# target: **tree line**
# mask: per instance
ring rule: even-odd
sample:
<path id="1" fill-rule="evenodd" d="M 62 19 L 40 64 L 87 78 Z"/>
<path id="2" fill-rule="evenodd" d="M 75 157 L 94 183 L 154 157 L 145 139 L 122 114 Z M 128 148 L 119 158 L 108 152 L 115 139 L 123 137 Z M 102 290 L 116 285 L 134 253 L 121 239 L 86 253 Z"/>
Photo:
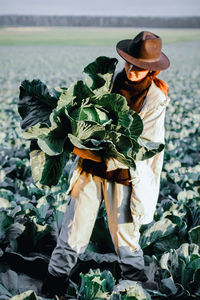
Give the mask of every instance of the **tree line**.
<path id="1" fill-rule="evenodd" d="M 192 17 L 144 17 L 108 16 L 51 16 L 19 15 L 2 15 L 0 18 L 0 26 L 86 26 L 90 27 L 94 26 L 99 27 L 143 27 L 176 28 L 200 28 L 200 17 L 196 16 Z"/>

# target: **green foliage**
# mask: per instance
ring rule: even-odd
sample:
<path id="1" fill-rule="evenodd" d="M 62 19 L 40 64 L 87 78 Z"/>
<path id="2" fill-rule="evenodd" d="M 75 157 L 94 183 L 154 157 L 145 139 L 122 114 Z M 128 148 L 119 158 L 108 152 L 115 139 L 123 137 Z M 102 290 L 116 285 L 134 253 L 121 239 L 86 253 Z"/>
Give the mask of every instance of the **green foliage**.
<path id="1" fill-rule="evenodd" d="M 48 118 L 53 108 L 55 108 L 59 97 L 60 93 L 55 90 L 52 91 L 52 95 L 50 94 L 46 85 L 39 80 L 27 81 L 29 80 L 24 80 L 21 84 L 20 89 L 19 102 L 18 111 L 21 116 L 23 120 L 21 123 L 21 127 L 25 130 L 31 126 L 41 122 L 49 124 L 49 120 Z"/>
<path id="2" fill-rule="evenodd" d="M 177 298 L 185 297 L 186 296 L 194 297 L 200 296 L 200 256 L 199 247 L 195 244 L 190 244 L 184 243 L 176 250 L 171 248 L 170 252 L 163 254 L 159 262 L 158 261 L 159 269 L 158 267 L 160 277 L 159 278 L 159 283 L 161 292 L 166 293 L 169 297 L 173 295 Z"/>
<path id="3" fill-rule="evenodd" d="M 163 200 L 157 205 L 157 209 L 154 216 L 154 221 L 146 226 L 142 226 L 141 231 L 140 244 L 143 250 L 146 255 L 151 255 L 155 254 L 159 257 L 164 251 L 169 251 L 172 247 L 176 248 L 180 247 L 182 243 L 186 243 L 191 242 L 200 245 L 199 238 L 199 229 L 200 215 L 200 205 L 199 201 L 194 199 L 186 201 L 179 200 L 179 202 L 171 197 L 167 199 Z"/>
<path id="4" fill-rule="evenodd" d="M 96 60 L 84 68 L 84 72 L 89 75 L 89 76 L 91 80 L 87 82 L 89 86 L 92 90 L 96 90 L 95 93 L 100 95 L 104 92 L 107 92 L 111 87 L 112 79 L 115 69 L 117 62 L 118 62 L 116 58 L 110 59 L 110 60 L 106 57 L 98 57 Z"/>
<path id="5" fill-rule="evenodd" d="M 15 272 L 11 270 L 4 270 L 4 271 L 0 273 L 0 279 L 2 284 L 0 284 L 0 295 L 2 300 L 6 300 L 10 299 L 19 300 L 27 299 L 32 300 L 40 300 L 47 299 L 42 297 L 37 296 L 39 290 L 40 290 L 42 282 L 40 280 L 34 279 L 24 274 L 18 274 Z M 58 300 L 57 296 L 52 300 Z"/>
<path id="6" fill-rule="evenodd" d="M 63 216 L 68 198 L 65 193 L 68 187 L 67 182 L 71 161 L 64 168 L 59 183 L 50 190 L 38 189 L 33 183 L 29 159 L 29 141 L 22 139 L 19 123 L 17 90 L 20 82 L 25 78 L 37 78 L 38 74 L 51 86 L 69 86 L 79 78 L 80 65 L 84 69 L 84 64 L 99 55 L 100 50 L 108 56 L 113 56 L 113 47 L 76 48 L 77 57 L 71 47 L 48 47 L 48 64 L 46 54 L 47 48 L 37 48 L 31 47 L 0 47 L 1 78 L 0 100 L 2 104 L 0 108 L 1 127 L 0 138 L 0 208 L 1 222 L 0 233 L 1 237 L 0 246 L 0 298 L 6 300 L 16 295 L 21 300 L 21 293 L 31 290 L 29 296 L 36 297 L 41 300 L 41 285 L 50 256 L 61 228 Z M 199 159 L 199 115 L 200 111 L 199 98 L 199 67 L 197 62 L 199 58 L 198 43 L 167 45 L 167 51 L 173 62 L 171 68 L 161 76 L 169 83 L 171 103 L 167 108 L 166 119 L 166 135 L 165 160 L 161 180 L 160 196 L 153 223 L 141 226 L 141 240 L 145 258 L 145 272 L 150 280 L 154 281 L 159 285 L 157 290 L 146 290 L 153 300 L 172 299 L 190 300 L 200 298 L 198 289 L 199 283 L 199 254 L 193 251 L 199 245 L 200 203 L 199 198 L 200 174 Z M 116 280 L 119 275 L 119 271 L 114 269 L 117 264 L 117 257 L 113 249 L 113 245 L 107 231 L 108 227 L 105 212 L 102 207 L 96 222 L 91 241 L 86 251 L 80 258 L 82 263 L 94 269 L 99 267 L 102 271 L 106 269 L 112 270 Z M 93 101 L 91 107 L 84 107 L 84 113 L 80 112 L 81 119 L 85 113 L 92 121 L 99 116 L 100 125 L 106 124 L 109 120 L 106 113 L 96 106 L 94 91 L 87 87 L 83 80 L 79 80 L 75 88 L 70 90 L 78 95 L 73 100 L 80 104 L 85 97 L 89 97 Z M 72 96 L 65 88 L 56 88 L 56 94 L 52 91 L 48 91 L 51 99 L 56 106 L 61 108 L 69 103 Z M 113 288 L 112 299 L 127 299 L 127 290 L 115 293 Z M 131 121 L 121 115 L 119 119 L 127 129 Z M 185 243 L 197 246 L 184 246 L 184 251 L 180 246 Z M 18 267 L 19 274 L 11 270 L 14 266 Z M 48 129 L 50 123 L 40 119 Z M 78 119 L 78 109 L 72 118 Z M 190 53 L 190 63 L 185 63 Z M 76 291 L 71 298 L 76 300 Z M 134 114 L 135 122 L 137 123 L 137 114 Z M 171 266 L 175 260 L 176 269 Z M 54 107 L 56 123 L 57 111 Z M 31 150 L 39 150 L 38 145 Z M 161 258 L 164 254 L 163 262 L 161 267 Z M 137 295 L 140 299 L 144 292 L 140 290 L 142 295 Z M 7 269 L 3 263 L 9 263 Z M 96 112 L 89 108 L 96 107 Z M 51 114 L 52 108 L 46 110 Z M 93 79 L 88 79 L 91 84 Z"/>
<path id="7" fill-rule="evenodd" d="M 108 271 L 104 271 L 102 272 L 98 269 L 94 270 L 90 270 L 87 274 L 80 274 L 81 280 L 80 286 L 72 284 L 72 286 L 76 292 L 76 299 L 85 300 L 99 299 L 122 300 L 151 300 L 150 296 L 138 283 L 134 281 L 124 280 L 120 281 L 119 284 L 115 285 L 115 281 L 112 274 Z"/>
<path id="8" fill-rule="evenodd" d="M 61 176 L 67 161 L 68 155 L 68 153 L 64 152 L 59 155 L 51 156 L 40 150 L 32 150 L 30 154 L 30 158 L 32 170 L 32 175 L 33 179 L 38 186 L 39 187 L 49 186 L 56 185 L 58 182 Z"/>
<path id="9" fill-rule="evenodd" d="M 37 152 L 31 152 L 31 164 L 34 181 L 40 186 L 49 186 L 56 185 L 60 178 L 66 162 L 74 146 L 83 149 L 98 151 L 104 159 L 115 158 L 129 167 L 135 168 L 135 160 L 143 160 L 151 157 L 163 150 L 164 146 L 150 141 L 143 140 L 142 138 L 138 139 L 142 132 L 143 128 L 143 124 L 139 115 L 128 107 L 126 99 L 120 95 L 110 93 L 114 71 L 117 63 L 117 59 L 101 56 L 84 68 L 84 72 L 90 77 L 86 81 L 86 83 L 80 80 L 67 89 L 58 89 L 53 91 L 56 97 L 51 95 L 46 86 L 39 80 L 34 80 L 31 82 L 25 81 L 20 85 L 19 112 L 22 118 L 22 128 L 25 129 L 25 137 L 28 139 L 35 139 L 39 148 Z M 39 109 L 39 115 L 37 112 L 37 106 Z"/>
<path id="10" fill-rule="evenodd" d="M 34 291 L 33 290 L 29 290 L 29 291 L 24 292 L 21 294 L 11 297 L 10 300 L 49 300 L 49 299 L 41 297 L 38 297 Z M 58 300 L 60 299 L 56 296 L 51 300 Z"/>
<path id="11" fill-rule="evenodd" d="M 89 270 L 91 271 L 87 274 L 80 274 L 81 278 L 81 285 L 79 290 L 78 291 L 77 298 L 82 300 L 97 299 L 108 299 L 108 294 L 113 291 L 112 290 L 115 284 L 114 279 L 111 273 L 107 271 L 100 272 L 100 270 Z"/>
<path id="12" fill-rule="evenodd" d="M 113 292 L 110 299 L 115 300 L 151 300 L 151 297 L 149 293 L 142 288 L 141 284 L 138 283 L 138 282 L 127 280 L 121 280 L 118 285 L 115 286 L 113 290 Z"/>
<path id="13" fill-rule="evenodd" d="M 195 227 L 194 227 L 188 232 L 191 244 L 192 243 L 196 243 L 194 244 L 200 245 L 200 225 Z"/>

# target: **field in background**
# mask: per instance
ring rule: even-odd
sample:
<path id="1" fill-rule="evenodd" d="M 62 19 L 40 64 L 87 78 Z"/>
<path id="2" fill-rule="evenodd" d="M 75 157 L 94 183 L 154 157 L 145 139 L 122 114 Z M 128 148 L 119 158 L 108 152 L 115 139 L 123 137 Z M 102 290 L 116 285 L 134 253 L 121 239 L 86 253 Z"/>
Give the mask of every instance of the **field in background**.
<path id="1" fill-rule="evenodd" d="M 24 291 L 33 290 L 41 296 L 41 287 L 47 268 L 48 262 L 61 226 L 67 200 L 66 196 L 68 169 L 67 167 L 59 184 L 48 191 L 37 189 L 32 180 L 29 159 L 29 141 L 25 140 L 20 125 L 20 119 L 17 109 L 20 82 L 26 79 L 40 78 L 50 88 L 58 86 L 67 86 L 84 76 L 81 70 L 98 56 L 104 55 L 119 58 L 119 68 L 123 67 L 123 60 L 116 54 L 115 45 L 117 40 L 135 35 L 139 30 L 132 29 L 52 28 L 44 28 L 5 28 L 0 30 L 0 62 L 1 67 L 0 78 L 0 218 L 0 298 L 5 300 Z M 169 299 L 199 299 L 200 295 L 199 283 L 200 261 L 200 203 L 199 199 L 200 171 L 199 137 L 200 93 L 200 41 L 188 41 L 192 39 L 199 39 L 199 30 L 155 30 L 164 38 L 164 53 L 170 58 L 171 64 L 169 69 L 161 73 L 160 77 L 168 82 L 170 87 L 169 95 L 171 99 L 166 111 L 166 137 L 165 160 L 161 178 L 161 186 L 159 199 L 153 222 L 142 228 L 140 243 L 145 255 L 145 270 L 150 277 L 158 283 L 158 291 L 148 291 L 148 299 L 139 288 L 136 299 L 164 300 Z M 100 211 L 89 247 L 81 257 L 81 267 L 76 271 L 84 272 L 91 267 L 111 270 L 115 278 L 117 274 L 117 258 L 112 249 L 105 223 L 106 215 Z M 98 284 L 98 290 L 101 296 L 105 282 L 97 276 L 92 284 Z M 39 299 L 30 291 L 31 295 L 18 296 L 14 299 Z M 89 283 L 82 292 L 95 290 Z M 126 299 L 123 291 L 121 295 L 109 299 Z M 106 282 L 106 286 L 110 286 L 110 280 Z M 72 299 L 86 299 L 82 298 L 72 297 Z"/>
<path id="2" fill-rule="evenodd" d="M 200 29 L 164 29 L 150 28 L 146 29 L 142 28 L 117 28 L 71 27 L 0 27 L 0 45 L 57 45 L 86 46 L 114 46 L 119 40 L 124 39 L 129 39 L 134 37 L 139 31 L 144 30 L 152 31 L 163 38 L 163 43 L 166 44 L 176 42 L 182 42 L 200 40 Z"/>

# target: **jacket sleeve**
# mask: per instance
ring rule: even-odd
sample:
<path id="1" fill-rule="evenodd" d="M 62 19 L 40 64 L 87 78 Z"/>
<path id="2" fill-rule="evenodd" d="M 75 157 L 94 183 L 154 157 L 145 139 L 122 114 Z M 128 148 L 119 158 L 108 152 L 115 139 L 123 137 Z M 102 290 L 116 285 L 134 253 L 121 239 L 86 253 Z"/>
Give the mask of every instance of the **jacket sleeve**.
<path id="1" fill-rule="evenodd" d="M 141 136 L 154 142 L 164 143 L 164 134 L 165 132 L 164 125 L 166 106 L 168 105 L 169 101 L 169 97 L 164 95 L 161 91 L 157 91 L 157 93 L 152 93 L 147 97 L 142 109 L 140 113 L 139 114 L 143 122 L 143 126 L 144 126 Z M 158 89 L 157 87 L 154 88 Z"/>
<path id="2" fill-rule="evenodd" d="M 145 224 L 149 223 L 153 220 L 153 216 L 155 211 L 159 193 L 160 187 L 160 177 L 162 169 L 163 163 L 164 151 L 149 159 L 142 161 L 136 161 L 136 170 L 131 170 L 132 185 L 131 206 L 131 210 L 133 214 L 137 211 L 139 214 L 140 223 Z M 154 86 L 154 89 L 147 98 L 144 106 L 140 113 L 141 119 L 142 117 L 144 127 L 143 132 L 141 136 L 155 142 L 164 143 L 164 138 L 165 130 L 164 125 L 166 106 L 169 102 L 169 98 L 164 95 L 161 91 L 157 90 L 158 88 Z"/>

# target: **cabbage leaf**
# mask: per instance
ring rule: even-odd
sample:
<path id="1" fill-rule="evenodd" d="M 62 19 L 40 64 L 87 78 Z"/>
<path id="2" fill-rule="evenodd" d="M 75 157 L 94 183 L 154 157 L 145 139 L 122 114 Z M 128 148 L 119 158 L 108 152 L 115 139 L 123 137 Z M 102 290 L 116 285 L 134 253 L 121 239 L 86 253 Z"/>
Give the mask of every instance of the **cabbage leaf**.
<path id="1" fill-rule="evenodd" d="M 83 69 L 88 77 L 85 81 L 79 80 L 73 84 L 68 88 L 57 88 L 50 92 L 45 84 L 38 80 L 34 80 L 30 82 L 27 80 L 23 81 L 20 87 L 19 106 L 19 112 L 22 118 L 21 128 L 25 131 L 24 136 L 26 139 L 35 140 L 38 148 L 31 152 L 31 158 L 32 174 L 35 182 L 43 186 L 51 186 L 57 184 L 62 174 L 63 169 L 74 147 L 96 151 L 106 160 L 110 158 L 114 158 L 131 168 L 135 168 L 135 161 L 147 159 L 162 151 L 164 145 L 145 140 L 140 137 L 143 130 L 143 123 L 139 115 L 129 108 L 126 99 L 122 95 L 111 93 L 112 81 L 117 62 L 116 58 L 109 58 L 102 55 Z"/>

